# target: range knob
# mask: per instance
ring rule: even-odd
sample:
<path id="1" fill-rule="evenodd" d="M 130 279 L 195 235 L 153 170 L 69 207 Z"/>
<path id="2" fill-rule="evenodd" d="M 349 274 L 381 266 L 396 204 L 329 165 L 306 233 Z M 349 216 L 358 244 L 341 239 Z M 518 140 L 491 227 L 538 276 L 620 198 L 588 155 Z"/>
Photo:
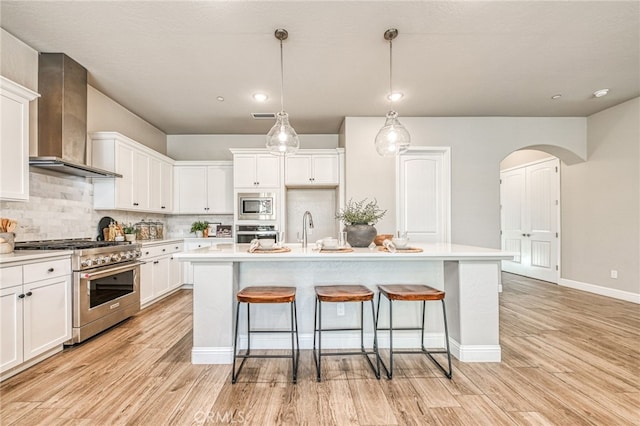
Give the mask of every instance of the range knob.
<path id="1" fill-rule="evenodd" d="M 105 263 L 109 263 L 111 260 L 111 256 L 107 256 L 109 255 L 103 257 L 103 262 Z"/>
<path id="2" fill-rule="evenodd" d="M 98 257 L 94 259 L 95 264 L 100 265 L 103 263 L 103 259 L 102 257 Z"/>
<path id="3" fill-rule="evenodd" d="M 88 259 L 84 259 L 81 263 L 81 266 L 85 267 L 89 267 L 93 265 L 93 260 L 89 258 L 86 258 Z"/>
<path id="4" fill-rule="evenodd" d="M 122 258 L 122 254 L 120 253 L 116 253 L 111 256 L 111 260 L 115 262 L 119 262 Z"/>

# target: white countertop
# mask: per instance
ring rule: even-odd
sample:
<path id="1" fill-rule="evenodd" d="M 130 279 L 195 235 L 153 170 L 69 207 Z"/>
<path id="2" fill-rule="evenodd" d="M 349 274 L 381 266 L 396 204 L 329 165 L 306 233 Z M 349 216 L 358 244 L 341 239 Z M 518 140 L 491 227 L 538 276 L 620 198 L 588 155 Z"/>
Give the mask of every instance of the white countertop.
<path id="1" fill-rule="evenodd" d="M 182 261 L 201 262 L 233 261 L 242 262 L 251 262 L 296 261 L 331 261 L 342 260 L 346 261 L 367 260 L 414 260 L 418 259 L 439 260 L 472 260 L 476 259 L 489 260 L 503 260 L 512 259 L 516 253 L 503 251 L 498 249 L 452 244 L 438 243 L 411 243 L 411 247 L 422 248 L 422 252 L 407 252 L 399 251 L 395 253 L 380 251 L 377 246 L 373 251 L 367 248 L 354 248 L 352 252 L 326 251 L 319 252 L 315 248 L 315 244 L 309 244 L 308 248 L 302 249 L 301 244 L 284 244 L 292 250 L 288 252 L 274 252 L 248 253 L 249 244 L 232 244 L 219 244 L 211 248 L 201 248 L 179 253 L 174 256 Z"/>
<path id="2" fill-rule="evenodd" d="M 0 255 L 0 265 L 5 265 L 13 263 L 21 263 L 34 260 L 38 260 L 56 257 L 70 256 L 73 252 L 72 250 L 17 250 L 12 253 Z"/>
<path id="3" fill-rule="evenodd" d="M 143 247 L 148 246 L 167 244 L 169 244 L 177 242 L 182 242 L 185 240 L 182 238 L 169 238 L 167 239 L 143 240 L 137 240 L 136 243 L 140 243 Z"/>

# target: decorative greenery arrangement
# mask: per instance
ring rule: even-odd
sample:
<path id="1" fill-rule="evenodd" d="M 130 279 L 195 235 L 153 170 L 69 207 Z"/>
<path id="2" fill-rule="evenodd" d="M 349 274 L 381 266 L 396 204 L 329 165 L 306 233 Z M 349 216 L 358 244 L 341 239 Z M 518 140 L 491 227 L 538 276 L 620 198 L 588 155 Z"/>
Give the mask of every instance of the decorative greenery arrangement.
<path id="1" fill-rule="evenodd" d="M 192 223 L 191 230 L 190 232 L 203 231 L 208 228 L 209 223 L 206 221 L 196 221 Z"/>
<path id="2" fill-rule="evenodd" d="M 376 199 L 367 203 L 367 198 L 355 203 L 351 198 L 347 203 L 345 207 L 336 214 L 336 218 L 342 221 L 346 225 L 366 224 L 373 225 L 378 221 L 386 214 L 387 210 L 380 209 Z"/>
<path id="3" fill-rule="evenodd" d="M 131 224 L 129 223 L 123 227 L 123 232 L 126 234 L 135 234 L 136 232 L 135 227 Z"/>

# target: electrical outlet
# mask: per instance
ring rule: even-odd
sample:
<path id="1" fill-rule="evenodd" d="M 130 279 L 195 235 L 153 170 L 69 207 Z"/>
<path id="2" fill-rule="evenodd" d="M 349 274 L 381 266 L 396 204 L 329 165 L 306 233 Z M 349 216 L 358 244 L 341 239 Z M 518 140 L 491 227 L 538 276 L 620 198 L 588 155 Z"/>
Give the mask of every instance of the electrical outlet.
<path id="1" fill-rule="evenodd" d="M 613 279 L 617 279 L 618 277 L 618 272 L 619 271 L 611 269 L 613 270 L 610 271 L 610 277 Z"/>
<path id="2" fill-rule="evenodd" d="M 345 314 L 345 304 L 343 303 L 337 303 L 337 316 L 344 316 Z"/>

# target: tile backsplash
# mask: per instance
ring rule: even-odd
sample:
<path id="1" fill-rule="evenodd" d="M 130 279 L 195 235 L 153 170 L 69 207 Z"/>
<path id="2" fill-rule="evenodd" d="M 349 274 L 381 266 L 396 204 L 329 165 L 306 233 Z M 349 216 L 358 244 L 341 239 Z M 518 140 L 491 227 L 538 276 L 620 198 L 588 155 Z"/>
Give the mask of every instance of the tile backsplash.
<path id="1" fill-rule="evenodd" d="M 204 220 L 229 225 L 233 223 L 233 215 L 167 215 L 125 211 L 103 210 L 93 210 L 93 185 L 91 179 L 36 172 L 30 172 L 30 198 L 28 202 L 0 201 L 0 216 L 17 220 L 18 225 L 15 231 L 17 241 L 28 241 L 50 239 L 88 238 L 95 239 L 98 234 L 97 224 L 102 217 L 109 216 L 122 223 L 135 223 L 143 219 L 164 222 L 165 238 L 173 238 L 194 237 L 190 232 L 191 223 L 197 220 Z"/>

